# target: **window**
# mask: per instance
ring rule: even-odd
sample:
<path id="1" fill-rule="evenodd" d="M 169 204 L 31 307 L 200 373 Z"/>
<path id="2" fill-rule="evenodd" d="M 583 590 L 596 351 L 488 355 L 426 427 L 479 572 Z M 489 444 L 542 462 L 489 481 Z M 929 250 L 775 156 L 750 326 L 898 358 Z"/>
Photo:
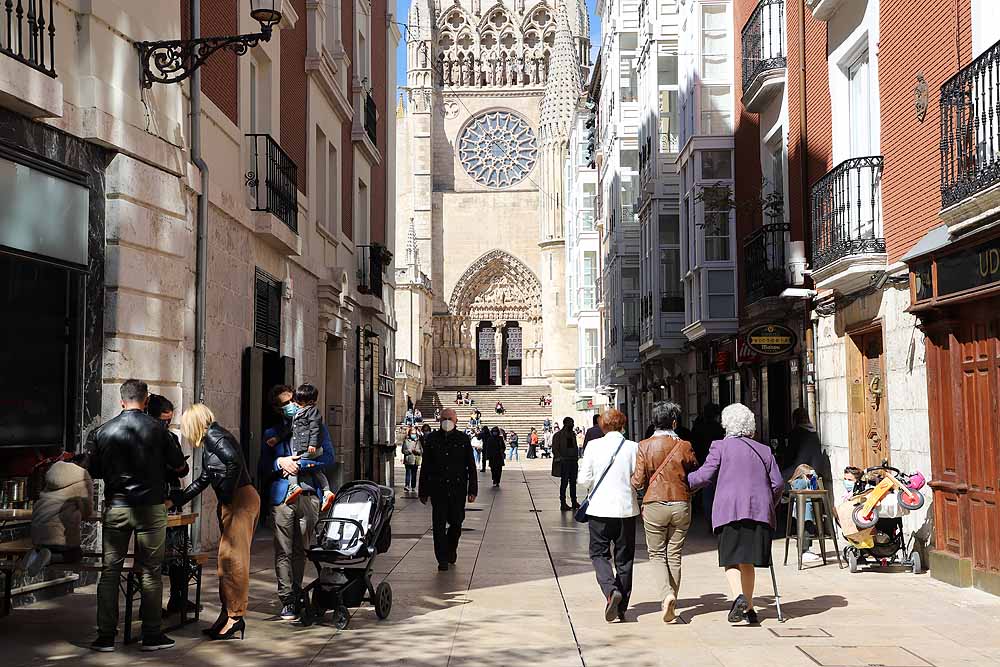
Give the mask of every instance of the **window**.
<path id="1" fill-rule="evenodd" d="M 280 348 L 281 308 L 281 282 L 257 267 L 255 278 L 254 301 L 254 346 L 277 353 Z"/>
<path id="2" fill-rule="evenodd" d="M 328 201 L 327 215 L 328 221 L 328 231 L 332 234 L 336 234 L 338 214 L 340 206 L 340 194 L 339 161 L 337 149 L 331 142 L 328 146 L 328 152 L 327 171 L 329 184 L 327 193 Z"/>
<path id="3" fill-rule="evenodd" d="M 765 216 L 780 219 L 782 216 L 784 184 L 783 159 L 780 131 L 777 138 L 767 145 L 767 176 L 766 191 L 772 202 L 764 212 Z"/>
<path id="4" fill-rule="evenodd" d="M 598 333 L 597 329 L 584 329 L 584 366 L 591 366 L 597 363 L 598 359 Z"/>
<path id="5" fill-rule="evenodd" d="M 848 98 L 850 129 L 850 143 L 851 157 L 859 157 L 871 155 L 873 151 L 874 143 L 872 135 L 872 114 L 870 89 L 869 56 L 867 50 L 856 58 L 849 66 L 847 71 L 848 83 Z"/>
<path id="6" fill-rule="evenodd" d="M 731 99 L 730 86 L 710 86 L 706 85 L 701 87 L 701 124 L 700 133 L 704 135 L 726 135 L 731 133 Z"/>
<path id="7" fill-rule="evenodd" d="M 730 75 L 728 64 L 728 42 L 727 7 L 723 5 L 702 5 L 702 32 L 701 39 L 702 61 L 702 79 L 706 81 L 727 81 Z"/>
<path id="8" fill-rule="evenodd" d="M 249 81 L 249 133 L 257 133 L 257 105 L 258 101 L 257 84 L 257 66 L 251 58 L 249 65 L 250 72 Z"/>
<path id="9" fill-rule="evenodd" d="M 620 99 L 624 102 L 635 102 L 637 98 L 638 74 L 636 70 L 636 59 L 633 58 L 623 57 L 620 63 Z"/>
<path id="10" fill-rule="evenodd" d="M 732 270 L 709 270 L 707 274 L 707 285 L 709 318 L 731 318 L 735 317 L 734 275 Z"/>
<path id="11" fill-rule="evenodd" d="M 314 196 L 315 206 L 315 219 L 317 224 L 324 229 L 330 229 L 330 224 L 327 217 L 328 205 L 328 185 L 327 168 L 328 154 L 326 137 L 321 129 L 317 126 L 315 139 L 316 171 L 316 191 Z"/>
<path id="12" fill-rule="evenodd" d="M 364 31 L 359 31 L 357 47 L 358 53 L 358 73 L 362 79 L 368 79 L 367 84 L 371 85 L 370 75 L 368 63 L 369 63 L 369 50 L 365 36 Z"/>
<path id="13" fill-rule="evenodd" d="M 357 232 L 358 240 L 363 242 L 358 245 L 365 245 L 369 243 L 370 238 L 369 217 L 369 195 L 367 186 L 362 180 L 358 180 L 358 201 Z"/>
<path id="14" fill-rule="evenodd" d="M 728 201 L 726 195 L 717 188 L 704 188 L 704 223 L 705 261 L 730 261 L 730 226 L 729 222 L 730 212 L 727 208 L 722 211 L 720 202 Z"/>
<path id="15" fill-rule="evenodd" d="M 658 241 L 660 248 L 660 312 L 684 312 L 683 287 L 681 281 L 680 258 L 680 218 L 678 214 L 660 214 L 658 218 Z"/>
<path id="16" fill-rule="evenodd" d="M 636 291 L 640 289 L 639 278 L 639 271 L 638 267 L 623 267 L 621 273 L 622 285 L 622 289 L 628 291 Z"/>
<path id="17" fill-rule="evenodd" d="M 661 90 L 659 94 L 660 150 L 666 152 L 677 152 L 679 148 L 678 105 L 678 92 L 674 90 Z"/>
<path id="18" fill-rule="evenodd" d="M 702 179 L 711 180 L 728 179 L 732 179 L 732 153 L 728 150 L 720 150 L 718 151 L 702 151 L 701 154 Z"/>
<path id="19" fill-rule="evenodd" d="M 329 52 L 333 53 L 335 45 L 341 40 L 340 29 L 340 11 L 339 0 L 326 0 L 326 24 L 325 47 Z"/>
<path id="20" fill-rule="evenodd" d="M 658 242 L 660 246 L 676 246 L 680 244 L 679 225 L 679 215 L 675 214 L 660 214 L 658 220 L 659 220 L 658 231 Z"/>
<path id="21" fill-rule="evenodd" d="M 670 55 L 660 55 L 657 59 L 658 86 L 676 86 L 678 82 L 678 69 L 677 54 Z"/>
<path id="22" fill-rule="evenodd" d="M 619 34 L 620 44 L 620 50 L 625 51 L 635 51 L 638 47 L 638 35 L 634 32 L 623 32 Z"/>
<path id="23" fill-rule="evenodd" d="M 248 133 L 253 134 L 257 133 L 264 134 L 268 133 L 270 128 L 270 67 L 268 61 L 259 59 L 255 56 L 249 59 L 249 68 Z"/>

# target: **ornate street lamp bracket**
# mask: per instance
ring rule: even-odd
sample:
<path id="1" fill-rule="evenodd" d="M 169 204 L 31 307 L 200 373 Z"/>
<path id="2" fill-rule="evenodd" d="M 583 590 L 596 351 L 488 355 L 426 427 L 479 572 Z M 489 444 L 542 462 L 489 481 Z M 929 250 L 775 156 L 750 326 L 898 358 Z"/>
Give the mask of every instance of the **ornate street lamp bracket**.
<path id="1" fill-rule="evenodd" d="M 135 43 L 140 55 L 141 83 L 142 87 L 148 89 L 155 83 L 178 83 L 186 79 L 214 53 L 224 49 L 241 56 L 260 43 L 269 41 L 272 34 L 271 26 L 267 25 L 258 33 L 231 36 L 209 37 L 190 40 L 170 40 Z"/>

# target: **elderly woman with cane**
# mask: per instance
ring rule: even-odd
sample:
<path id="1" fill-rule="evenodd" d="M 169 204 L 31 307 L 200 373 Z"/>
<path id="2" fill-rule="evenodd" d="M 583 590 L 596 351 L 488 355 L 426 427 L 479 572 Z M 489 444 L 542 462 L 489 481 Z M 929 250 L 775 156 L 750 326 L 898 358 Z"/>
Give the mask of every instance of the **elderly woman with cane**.
<path id="1" fill-rule="evenodd" d="M 718 539 L 719 566 L 724 568 L 734 599 L 728 618 L 729 622 L 735 624 L 745 620 L 751 625 L 759 623 L 754 605 L 755 567 L 771 567 L 771 543 L 775 522 L 775 508 L 784 487 L 784 480 L 772 453 L 768 447 L 752 439 L 756 431 L 755 416 L 745 405 L 735 403 L 723 409 L 721 423 L 726 432 L 726 438 L 712 442 L 705 465 L 688 475 L 688 483 L 693 491 L 718 481 L 712 511 L 713 529 Z"/>

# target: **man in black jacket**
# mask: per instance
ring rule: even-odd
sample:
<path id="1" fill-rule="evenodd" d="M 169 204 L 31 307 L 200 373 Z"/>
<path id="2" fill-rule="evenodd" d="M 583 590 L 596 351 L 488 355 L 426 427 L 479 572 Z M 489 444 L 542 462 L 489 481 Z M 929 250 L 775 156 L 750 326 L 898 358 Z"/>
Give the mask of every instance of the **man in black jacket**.
<path id="1" fill-rule="evenodd" d="M 560 511 L 569 511 L 579 507 L 576 490 L 579 459 L 579 450 L 574 429 L 575 422 L 570 416 L 563 419 L 563 428 L 554 435 L 552 441 L 552 453 L 553 457 L 552 468 L 553 476 L 560 476 Z M 572 505 L 567 504 L 566 499 L 567 486 L 569 489 Z"/>
<path id="2" fill-rule="evenodd" d="M 456 429 L 457 416 L 453 408 L 445 408 L 441 415 L 441 428 L 432 432 L 425 440 L 422 464 L 420 471 L 418 495 L 421 503 L 431 500 L 434 547 L 439 571 L 448 571 L 449 565 L 457 562 L 457 549 L 465 513 L 465 502 L 474 502 L 478 493 L 478 480 L 474 455 L 469 436 Z"/>
<path id="3" fill-rule="evenodd" d="M 122 411 L 118 416 L 95 429 L 88 435 L 87 450 L 90 455 L 89 469 L 93 479 L 104 479 L 105 510 L 103 516 L 103 568 L 98 587 L 97 621 L 99 637 L 90 645 L 93 650 L 107 652 L 114 650 L 118 623 L 118 597 L 121 572 L 131 538 L 135 533 L 135 562 L 140 574 L 141 591 L 142 650 L 149 651 L 171 648 L 175 643 L 161 631 L 162 581 L 160 571 L 165 549 L 167 511 L 164 502 L 165 483 L 169 472 L 180 473 L 187 465 L 167 429 L 156 419 L 144 412 L 149 397 L 146 383 L 130 378 L 120 388 Z"/>
<path id="4" fill-rule="evenodd" d="M 594 439 L 601 438 L 605 435 L 599 424 L 599 415 L 595 414 L 593 417 L 593 425 L 586 431 L 583 446 L 583 450 L 585 450 L 587 443 Z M 582 456 L 583 451 L 581 451 Z"/>

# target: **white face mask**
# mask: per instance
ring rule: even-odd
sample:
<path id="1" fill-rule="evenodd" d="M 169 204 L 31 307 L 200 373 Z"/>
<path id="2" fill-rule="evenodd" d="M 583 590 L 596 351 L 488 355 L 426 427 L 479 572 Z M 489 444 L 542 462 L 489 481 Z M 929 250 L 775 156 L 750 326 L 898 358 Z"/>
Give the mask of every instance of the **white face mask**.
<path id="1" fill-rule="evenodd" d="M 455 422 L 449 419 L 445 419 L 441 421 L 441 429 L 447 432 L 452 431 L 455 427 Z"/>

